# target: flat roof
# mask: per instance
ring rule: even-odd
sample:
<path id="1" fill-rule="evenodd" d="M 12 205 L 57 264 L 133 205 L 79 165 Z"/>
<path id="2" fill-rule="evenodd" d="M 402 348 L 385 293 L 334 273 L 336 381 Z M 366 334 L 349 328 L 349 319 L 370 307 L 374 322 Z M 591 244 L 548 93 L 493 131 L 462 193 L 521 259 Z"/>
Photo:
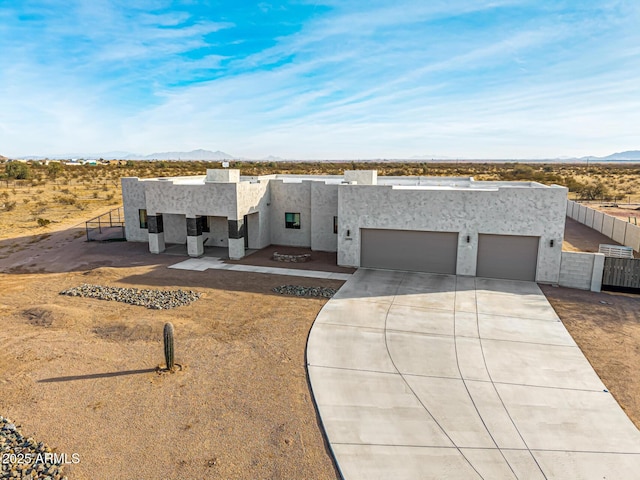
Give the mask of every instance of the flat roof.
<path id="1" fill-rule="evenodd" d="M 476 181 L 471 177 L 438 177 L 416 176 L 377 176 L 377 186 L 390 186 L 400 189 L 467 190 L 494 190 L 500 188 L 549 188 L 549 186 L 536 182 L 492 181 Z M 300 183 L 304 181 L 315 181 L 336 186 L 345 182 L 344 175 L 319 175 L 275 174 L 260 176 L 241 176 L 239 181 L 252 183 L 270 180 L 280 180 L 284 183 Z M 166 177 L 139 179 L 143 181 L 166 181 L 176 185 L 205 185 L 206 175 L 198 176 Z"/>

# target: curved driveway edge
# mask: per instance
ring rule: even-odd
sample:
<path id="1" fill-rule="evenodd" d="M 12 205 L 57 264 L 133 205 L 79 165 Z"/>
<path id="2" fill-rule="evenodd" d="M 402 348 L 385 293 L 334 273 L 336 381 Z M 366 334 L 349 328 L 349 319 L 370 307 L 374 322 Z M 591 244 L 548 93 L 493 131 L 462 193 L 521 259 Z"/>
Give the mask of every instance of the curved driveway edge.
<path id="1" fill-rule="evenodd" d="M 640 469 L 640 434 L 599 379 L 535 283 L 404 272 L 360 269 L 321 310 L 310 332 L 307 350 L 308 368 L 313 394 L 334 456 L 344 479 L 555 479 L 636 478 Z"/>

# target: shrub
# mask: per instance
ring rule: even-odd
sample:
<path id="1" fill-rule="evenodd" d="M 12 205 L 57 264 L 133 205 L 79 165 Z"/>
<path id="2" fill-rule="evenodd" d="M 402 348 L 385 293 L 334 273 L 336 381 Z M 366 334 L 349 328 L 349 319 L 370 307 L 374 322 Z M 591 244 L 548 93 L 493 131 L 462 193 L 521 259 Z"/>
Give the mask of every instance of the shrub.
<path id="1" fill-rule="evenodd" d="M 8 178 L 15 179 L 27 179 L 30 177 L 31 173 L 29 166 L 27 164 L 19 162 L 9 162 L 5 167 L 5 171 Z"/>
<path id="2" fill-rule="evenodd" d="M 42 218 L 37 218 L 37 222 L 40 227 L 43 227 L 48 225 L 52 222 L 50 220 Z"/>

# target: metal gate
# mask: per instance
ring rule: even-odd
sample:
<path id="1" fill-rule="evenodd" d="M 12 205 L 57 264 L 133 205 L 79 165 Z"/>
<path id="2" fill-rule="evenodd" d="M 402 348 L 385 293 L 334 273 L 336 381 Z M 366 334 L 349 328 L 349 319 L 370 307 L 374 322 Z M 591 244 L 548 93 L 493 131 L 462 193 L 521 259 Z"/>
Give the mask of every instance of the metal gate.
<path id="1" fill-rule="evenodd" d="M 640 259 L 605 257 L 604 263 L 603 282 L 603 286 L 610 286 L 640 289 Z"/>

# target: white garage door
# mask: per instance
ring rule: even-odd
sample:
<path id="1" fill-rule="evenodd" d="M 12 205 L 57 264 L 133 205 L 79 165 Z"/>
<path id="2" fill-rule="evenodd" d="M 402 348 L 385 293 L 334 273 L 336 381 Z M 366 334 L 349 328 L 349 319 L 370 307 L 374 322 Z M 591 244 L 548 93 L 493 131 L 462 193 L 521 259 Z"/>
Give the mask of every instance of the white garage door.
<path id="1" fill-rule="evenodd" d="M 477 262 L 477 277 L 483 277 L 516 280 L 535 281 L 536 275 L 539 237 L 480 234 L 479 239 Z"/>
<path id="2" fill-rule="evenodd" d="M 360 263 L 362 267 L 447 274 L 456 274 L 458 236 L 458 233 L 376 229 L 361 229 L 361 259 Z"/>

